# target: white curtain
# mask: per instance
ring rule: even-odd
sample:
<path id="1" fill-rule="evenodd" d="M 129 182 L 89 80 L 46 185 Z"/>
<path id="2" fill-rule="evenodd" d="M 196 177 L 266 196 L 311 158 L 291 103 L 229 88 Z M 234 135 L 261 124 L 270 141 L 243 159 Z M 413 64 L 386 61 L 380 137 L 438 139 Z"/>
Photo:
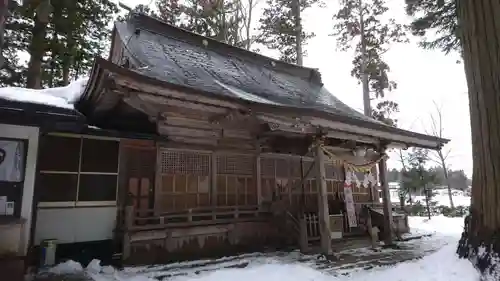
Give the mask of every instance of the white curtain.
<path id="1" fill-rule="evenodd" d="M 23 179 L 23 175 L 24 165 L 23 161 L 24 149 L 23 142 L 11 140 L 0 140 L 0 181 L 13 182 L 21 182 Z"/>

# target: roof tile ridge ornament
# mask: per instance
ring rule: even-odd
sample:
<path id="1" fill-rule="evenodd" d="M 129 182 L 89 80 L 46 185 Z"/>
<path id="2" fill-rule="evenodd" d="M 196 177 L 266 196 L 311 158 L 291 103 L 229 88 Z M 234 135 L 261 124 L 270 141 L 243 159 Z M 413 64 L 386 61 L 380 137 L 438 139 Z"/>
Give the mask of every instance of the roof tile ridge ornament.
<path id="1" fill-rule="evenodd" d="M 322 77 L 320 72 L 318 68 L 313 68 L 315 69 L 311 69 L 309 77 L 309 82 L 313 84 L 318 84 L 322 86 L 324 85 L 322 81 Z"/>

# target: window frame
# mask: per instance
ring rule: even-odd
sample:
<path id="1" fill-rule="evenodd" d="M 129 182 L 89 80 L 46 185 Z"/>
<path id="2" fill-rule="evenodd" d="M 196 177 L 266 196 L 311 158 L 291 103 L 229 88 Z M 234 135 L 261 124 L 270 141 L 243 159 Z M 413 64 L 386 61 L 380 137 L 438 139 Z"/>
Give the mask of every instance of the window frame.
<path id="1" fill-rule="evenodd" d="M 121 157 L 120 138 L 85 135 L 81 135 L 61 133 L 49 133 L 48 136 L 68 138 L 76 138 L 80 140 L 80 146 L 78 156 L 78 171 L 74 172 L 68 171 L 44 170 L 39 170 L 38 174 L 66 174 L 77 175 L 76 195 L 75 200 L 70 201 L 48 202 L 38 201 L 38 207 L 52 208 L 55 207 L 85 207 L 108 206 L 116 206 L 118 200 L 119 178 L 120 163 Z M 82 172 L 82 161 L 83 157 L 82 153 L 83 149 L 83 144 L 85 139 L 90 139 L 104 141 L 113 141 L 117 143 L 118 147 L 118 155 L 116 172 Z M 80 175 L 103 175 L 116 176 L 115 200 L 111 201 L 79 201 L 80 181 Z"/>

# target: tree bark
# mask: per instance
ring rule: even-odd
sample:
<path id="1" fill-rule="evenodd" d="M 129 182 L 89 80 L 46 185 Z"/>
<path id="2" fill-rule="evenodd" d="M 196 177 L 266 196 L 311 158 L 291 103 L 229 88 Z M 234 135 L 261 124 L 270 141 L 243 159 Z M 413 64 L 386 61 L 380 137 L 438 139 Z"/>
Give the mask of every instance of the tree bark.
<path id="1" fill-rule="evenodd" d="M 295 27 L 296 31 L 296 53 L 297 53 L 296 57 L 296 61 L 297 65 L 301 66 L 303 65 L 303 61 L 302 40 L 302 28 L 300 10 L 301 9 L 300 4 L 300 0 L 292 0 Z"/>
<path id="2" fill-rule="evenodd" d="M 42 78 L 42 62 L 43 56 L 45 52 L 45 46 L 46 24 L 42 22 L 35 17 L 35 24 L 33 28 L 32 35 L 32 39 L 29 46 L 30 58 L 28 65 L 27 76 L 27 88 L 40 89 L 42 88 L 41 82 Z"/>
<path id="3" fill-rule="evenodd" d="M 359 13 L 360 35 L 361 52 L 362 60 L 361 64 L 362 86 L 363 94 L 364 110 L 364 114 L 371 117 L 372 115 L 371 103 L 369 83 L 369 78 L 367 68 L 368 62 L 367 53 L 367 49 L 365 35 L 365 31 L 363 9 L 363 4 L 361 0 L 359 0 Z"/>
<path id="4" fill-rule="evenodd" d="M 245 28 L 246 34 L 246 41 L 247 39 L 246 45 L 246 49 L 249 50 L 250 50 L 252 42 L 251 41 L 251 33 L 250 35 L 251 29 L 251 24 L 253 12 L 254 7 L 253 6 L 253 0 L 249 0 L 248 3 L 249 7 L 248 5 L 247 23 Z"/>
<path id="5" fill-rule="evenodd" d="M 499 280 L 500 274 L 500 266 L 492 262 L 492 257 L 497 257 L 500 252 L 500 209 L 497 204 L 500 200 L 500 0 L 457 0 L 457 12 L 461 30 L 465 71 L 468 84 L 473 157 L 473 177 L 471 207 L 471 215 L 466 220 L 466 226 L 458 247 L 458 252 L 461 257 L 469 258 L 480 271 L 484 279 Z M 485 255 L 479 254 L 484 250 Z"/>

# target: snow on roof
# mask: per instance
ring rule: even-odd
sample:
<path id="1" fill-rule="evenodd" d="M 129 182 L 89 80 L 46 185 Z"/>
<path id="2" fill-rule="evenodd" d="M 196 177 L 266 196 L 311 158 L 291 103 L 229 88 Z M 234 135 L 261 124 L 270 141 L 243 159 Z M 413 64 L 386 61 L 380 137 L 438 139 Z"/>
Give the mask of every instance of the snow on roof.
<path id="1" fill-rule="evenodd" d="M 11 101 L 33 103 L 68 109 L 74 109 L 74 103 L 79 100 L 85 89 L 85 87 L 88 81 L 88 77 L 81 78 L 72 82 L 67 86 L 44 89 L 40 90 L 16 87 L 8 87 L 0 88 L 0 99 L 5 99 Z"/>

